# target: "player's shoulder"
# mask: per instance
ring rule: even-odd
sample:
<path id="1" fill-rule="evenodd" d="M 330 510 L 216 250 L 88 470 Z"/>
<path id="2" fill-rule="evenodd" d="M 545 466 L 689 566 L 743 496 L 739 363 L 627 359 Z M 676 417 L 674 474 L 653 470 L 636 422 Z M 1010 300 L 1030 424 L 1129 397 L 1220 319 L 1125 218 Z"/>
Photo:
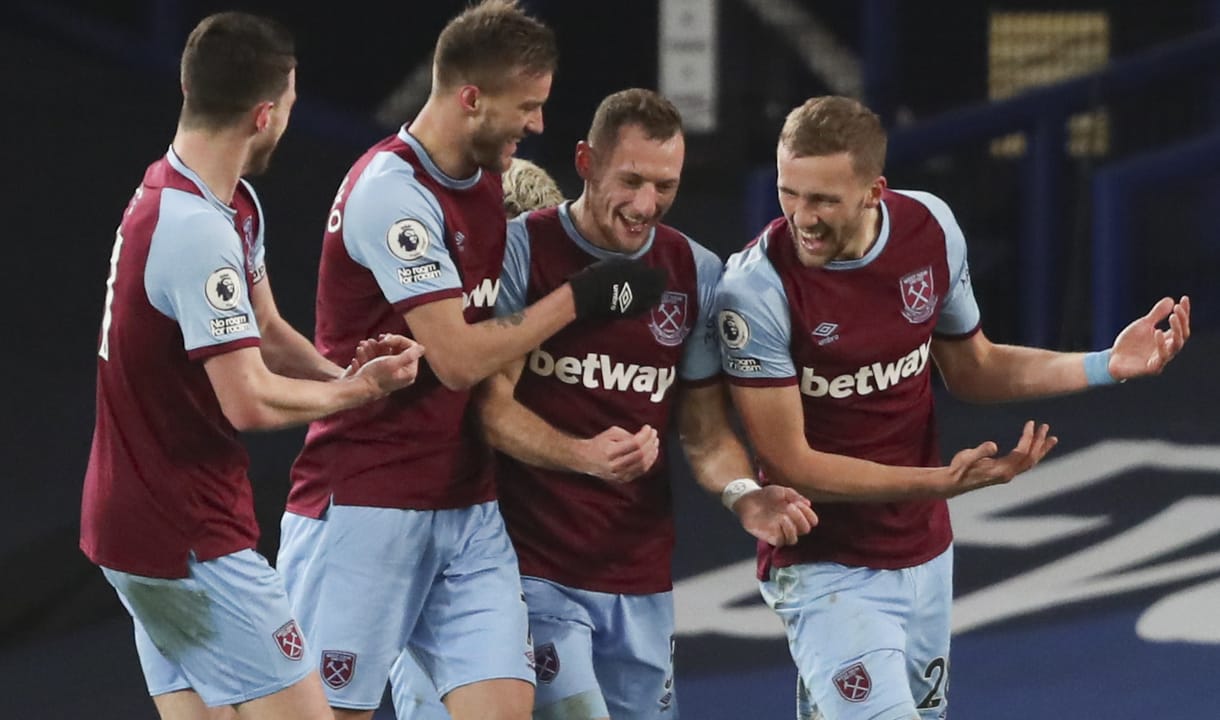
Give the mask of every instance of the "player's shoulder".
<path id="1" fill-rule="evenodd" d="M 420 170 L 393 152 L 383 150 L 376 153 L 353 181 L 346 204 L 348 212 L 375 211 L 387 208 L 412 208 L 440 213 L 440 204 L 434 193 L 419 177 Z"/>
<path id="2" fill-rule="evenodd" d="M 205 197 L 197 193 L 174 188 L 163 188 L 161 192 L 160 205 L 157 221 L 157 234 L 178 238 L 185 237 L 195 238 L 201 236 L 229 238 L 237 236 L 230 219 L 222 213 Z"/>
<path id="3" fill-rule="evenodd" d="M 915 211 L 930 213 L 941 225 L 956 224 L 952 210 L 946 201 L 934 194 L 926 191 L 903 189 L 890 189 L 888 193 L 892 199 L 891 204 L 891 212 Z"/>
<path id="4" fill-rule="evenodd" d="M 768 245 L 772 240 L 769 232 L 765 232 L 740 250 L 731 254 L 725 263 L 722 285 L 727 283 L 736 288 L 778 282 L 778 275 L 767 251 Z"/>

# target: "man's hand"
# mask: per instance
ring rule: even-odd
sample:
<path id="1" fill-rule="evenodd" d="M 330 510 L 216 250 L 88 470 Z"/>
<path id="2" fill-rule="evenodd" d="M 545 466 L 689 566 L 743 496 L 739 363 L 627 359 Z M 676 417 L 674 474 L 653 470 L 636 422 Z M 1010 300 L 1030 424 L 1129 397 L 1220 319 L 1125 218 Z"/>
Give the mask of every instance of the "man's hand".
<path id="1" fill-rule="evenodd" d="M 633 434 L 618 426 L 611 427 L 599 434 L 582 442 L 583 453 L 588 462 L 588 467 L 584 468 L 583 472 L 614 484 L 623 484 L 634 480 L 650 470 L 659 455 L 659 439 L 657 430 L 646 424 L 637 433 Z"/>
<path id="2" fill-rule="evenodd" d="M 809 499 L 790 488 L 777 485 L 769 485 L 741 496 L 733 505 L 733 511 L 738 515 L 745 530 L 755 537 L 777 547 L 795 544 L 800 537 L 809 533 L 818 522 L 817 516 L 813 510 Z"/>
<path id="3" fill-rule="evenodd" d="M 417 377 L 419 359 L 424 353 L 424 347 L 414 341 L 398 335 L 383 335 L 374 341 L 363 341 L 357 348 L 357 356 L 344 374 L 344 378 L 368 382 L 382 396 L 411 385 Z"/>
<path id="4" fill-rule="evenodd" d="M 355 354 L 339 379 L 351 377 L 365 364 L 376 357 L 391 355 L 401 352 L 412 346 L 417 344 L 415 341 L 398 334 L 383 333 L 376 338 L 371 338 L 359 341 Z"/>
<path id="5" fill-rule="evenodd" d="M 568 279 L 573 297 L 577 319 L 596 318 L 616 318 L 634 315 L 647 311 L 659 301 L 668 281 L 668 275 L 664 269 L 651 267 L 640 260 L 632 260 L 621 258 L 611 258 L 597 262 L 578 271 Z"/>
<path id="6" fill-rule="evenodd" d="M 1188 297 L 1184 296 L 1176 303 L 1169 297 L 1162 298 L 1148 314 L 1132 322 L 1118 335 L 1112 348 L 1108 369 L 1113 378 L 1120 381 L 1143 376 L 1160 374 L 1164 368 L 1181 350 L 1190 334 L 1190 302 Z M 1157 327 L 1167 319 L 1169 327 L 1166 331 Z"/>
<path id="7" fill-rule="evenodd" d="M 974 448 L 963 450 L 957 453 L 947 468 L 948 476 L 939 494 L 946 499 L 980 488 L 1009 482 L 1016 476 L 1034 467 L 1058 442 L 1057 437 L 1049 435 L 1049 424 L 1036 425 L 1033 421 L 1027 421 L 1017 446 L 1005 457 L 995 458 L 998 448 L 994 442 L 988 441 Z"/>

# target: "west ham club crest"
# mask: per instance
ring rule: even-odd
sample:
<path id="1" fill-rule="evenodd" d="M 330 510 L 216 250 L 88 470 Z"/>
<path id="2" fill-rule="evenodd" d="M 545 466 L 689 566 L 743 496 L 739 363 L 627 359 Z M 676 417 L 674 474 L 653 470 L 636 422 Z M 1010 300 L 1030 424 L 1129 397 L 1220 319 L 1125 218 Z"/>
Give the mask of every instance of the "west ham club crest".
<path id="1" fill-rule="evenodd" d="M 538 682 L 549 685 L 556 677 L 560 669 L 560 660 L 556 649 L 553 643 L 546 643 L 535 648 L 534 653 L 536 677 Z"/>
<path id="2" fill-rule="evenodd" d="M 903 304 L 902 315 L 913 324 L 923 323 L 931 317 L 937 306 L 938 297 L 935 293 L 932 272 L 930 267 L 926 267 L 906 275 L 900 279 L 900 288 Z"/>
<path id="3" fill-rule="evenodd" d="M 652 309 L 649 327 L 657 341 L 664 346 L 672 347 L 681 344 L 690 332 L 690 328 L 687 319 L 687 294 L 679 292 L 667 291 L 662 294 L 660 302 Z"/>
<path id="4" fill-rule="evenodd" d="M 303 652 L 303 638 L 294 620 L 291 620 L 275 631 L 273 635 L 279 649 L 288 659 L 296 661 L 301 659 Z"/>
<path id="5" fill-rule="evenodd" d="M 356 654 L 342 651 L 326 650 L 322 652 L 321 669 L 322 680 L 330 687 L 337 690 L 348 685 L 353 679 L 356 660 Z"/>
<path id="6" fill-rule="evenodd" d="M 871 692 L 871 678 L 862 663 L 857 662 L 836 674 L 833 679 L 834 684 L 841 696 L 846 700 L 853 703 L 865 701 Z"/>

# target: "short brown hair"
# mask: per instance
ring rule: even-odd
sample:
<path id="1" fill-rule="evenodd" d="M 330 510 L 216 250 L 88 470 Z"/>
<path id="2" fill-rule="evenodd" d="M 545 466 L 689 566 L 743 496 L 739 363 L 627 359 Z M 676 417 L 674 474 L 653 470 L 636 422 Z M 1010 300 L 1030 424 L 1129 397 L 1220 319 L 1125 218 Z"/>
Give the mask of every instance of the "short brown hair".
<path id="1" fill-rule="evenodd" d="M 831 155 L 846 152 L 851 156 L 854 170 L 862 177 L 875 177 L 883 173 L 887 144 L 887 136 L 878 116 L 857 100 L 840 96 L 822 96 L 811 98 L 788 114 L 780 134 L 779 145 L 799 157 Z"/>
<path id="2" fill-rule="evenodd" d="M 632 125 L 639 126 L 650 140 L 667 140 L 684 131 L 680 113 L 670 101 L 654 91 L 636 88 L 615 92 L 603 99 L 595 112 L 588 135 L 588 141 L 596 150 L 611 151 L 616 146 L 621 128 Z"/>
<path id="3" fill-rule="evenodd" d="M 276 100 L 287 89 L 289 75 L 296 66 L 294 41 L 290 33 L 275 21 L 243 12 L 222 12 L 205 17 L 190 33 L 181 57 L 181 82 L 184 93 L 182 119 L 183 125 L 216 129 L 228 126 L 260 102 Z"/>
<path id="4" fill-rule="evenodd" d="M 515 0 L 484 0 L 463 12 L 448 23 L 439 35 L 434 56 L 435 81 L 443 89 L 471 83 L 488 92 L 499 91 L 514 72 L 523 72 L 528 75 L 540 75 L 554 72 L 558 57 L 557 43 L 551 29 L 519 8 Z"/>
<path id="5" fill-rule="evenodd" d="M 506 214 L 511 218 L 529 211 L 556 206 L 564 201 L 564 197 L 555 180 L 544 169 L 528 160 L 521 158 L 513 158 L 508 169 L 502 175 L 504 203 Z"/>

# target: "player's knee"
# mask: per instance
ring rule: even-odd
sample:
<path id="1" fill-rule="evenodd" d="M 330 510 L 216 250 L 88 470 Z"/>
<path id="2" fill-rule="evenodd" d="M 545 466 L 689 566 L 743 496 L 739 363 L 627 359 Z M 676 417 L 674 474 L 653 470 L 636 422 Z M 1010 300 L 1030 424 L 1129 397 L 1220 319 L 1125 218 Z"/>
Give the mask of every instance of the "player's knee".
<path id="1" fill-rule="evenodd" d="M 608 713 L 605 707 L 605 703 L 600 694 L 595 690 L 589 690 L 559 700 L 544 707 L 535 709 L 533 715 L 533 720 L 608 720 Z"/>

